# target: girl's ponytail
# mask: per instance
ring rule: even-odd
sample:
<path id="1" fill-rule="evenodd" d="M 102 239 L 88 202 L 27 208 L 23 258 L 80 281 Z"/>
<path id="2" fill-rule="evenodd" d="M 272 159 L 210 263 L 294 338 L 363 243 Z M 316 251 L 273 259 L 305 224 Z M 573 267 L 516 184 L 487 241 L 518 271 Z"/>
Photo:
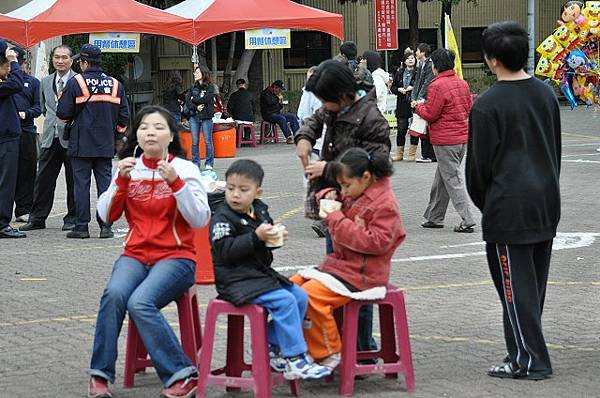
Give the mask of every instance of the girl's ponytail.
<path id="1" fill-rule="evenodd" d="M 341 155 L 337 160 L 332 170 L 337 175 L 343 171 L 349 177 L 354 178 L 362 176 L 365 171 L 368 171 L 376 177 L 379 178 L 391 176 L 394 170 L 392 164 L 389 159 L 389 156 L 385 156 L 383 153 L 377 152 L 370 154 L 362 148 L 350 148 Z"/>

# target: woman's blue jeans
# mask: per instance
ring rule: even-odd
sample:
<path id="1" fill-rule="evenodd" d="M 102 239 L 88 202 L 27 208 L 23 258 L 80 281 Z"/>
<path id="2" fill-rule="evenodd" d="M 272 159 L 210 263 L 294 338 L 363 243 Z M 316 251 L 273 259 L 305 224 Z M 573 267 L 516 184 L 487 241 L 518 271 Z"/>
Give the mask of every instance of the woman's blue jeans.
<path id="1" fill-rule="evenodd" d="M 205 166 L 209 166 L 213 167 L 214 163 L 214 150 L 212 137 L 213 127 L 213 123 L 212 119 L 200 119 L 195 116 L 193 116 L 189 119 L 192 137 L 192 162 L 197 165 L 200 165 L 199 148 L 199 132 L 202 131 L 204 139 L 206 151 L 206 157 Z"/>
<path id="2" fill-rule="evenodd" d="M 162 260 L 151 266 L 144 264 L 133 258 L 122 255 L 114 264 L 112 274 L 102 296 L 96 323 L 96 328 L 89 374 L 93 376 L 99 376 L 114 383 L 115 377 L 115 364 L 117 357 L 118 339 L 122 326 L 126 311 L 134 322 L 164 386 L 169 387 L 175 382 L 198 372 L 191 361 L 185 354 L 175 334 L 160 311 L 166 305 L 182 296 L 195 282 L 195 263 L 187 259 L 168 259 Z"/>

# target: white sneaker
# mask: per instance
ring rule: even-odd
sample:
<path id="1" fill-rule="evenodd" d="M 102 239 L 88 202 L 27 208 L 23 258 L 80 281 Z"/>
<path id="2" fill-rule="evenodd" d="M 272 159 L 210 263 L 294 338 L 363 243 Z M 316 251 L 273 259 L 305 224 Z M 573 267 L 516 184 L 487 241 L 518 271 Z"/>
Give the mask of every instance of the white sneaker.
<path id="1" fill-rule="evenodd" d="M 286 359 L 286 369 L 282 376 L 287 380 L 293 380 L 300 379 L 304 380 L 309 379 L 319 379 L 330 375 L 333 370 L 329 368 L 316 363 L 307 353 L 295 357 Z"/>
<path id="2" fill-rule="evenodd" d="M 431 163 L 432 161 L 432 159 L 428 158 L 417 158 L 416 161 L 418 163 Z"/>
<path id="3" fill-rule="evenodd" d="M 212 166 L 208 165 L 206 165 L 204 169 L 207 170 L 211 170 L 214 168 Z"/>
<path id="4" fill-rule="evenodd" d="M 269 350 L 269 354 L 270 366 L 272 370 L 276 372 L 281 373 L 285 372 L 287 363 L 286 359 L 282 357 L 280 353 L 276 353 L 275 351 L 271 350 Z"/>
<path id="5" fill-rule="evenodd" d="M 324 358 L 323 360 L 319 361 L 320 364 L 332 370 L 331 371 L 331 372 L 340 364 L 341 360 L 341 353 L 338 352 L 333 354 L 328 357 Z"/>

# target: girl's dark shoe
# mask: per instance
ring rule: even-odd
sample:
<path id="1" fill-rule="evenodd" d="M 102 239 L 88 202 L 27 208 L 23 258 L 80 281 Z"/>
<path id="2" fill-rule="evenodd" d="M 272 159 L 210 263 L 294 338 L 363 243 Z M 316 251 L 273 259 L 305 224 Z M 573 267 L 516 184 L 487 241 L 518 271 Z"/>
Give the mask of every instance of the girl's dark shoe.
<path id="1" fill-rule="evenodd" d="M 442 224 L 434 224 L 436 223 L 429 221 L 427 221 L 421 224 L 421 226 L 425 228 L 433 228 L 437 229 L 442 228 L 445 226 Z"/>

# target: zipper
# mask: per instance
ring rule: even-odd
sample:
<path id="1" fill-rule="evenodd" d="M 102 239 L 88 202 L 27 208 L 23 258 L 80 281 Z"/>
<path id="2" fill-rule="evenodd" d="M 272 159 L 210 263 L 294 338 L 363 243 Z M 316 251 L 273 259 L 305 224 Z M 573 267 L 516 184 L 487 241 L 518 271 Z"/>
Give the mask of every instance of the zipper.
<path id="1" fill-rule="evenodd" d="M 124 246 L 126 247 L 133 234 L 133 233 L 135 226 L 134 224 L 130 230 L 124 242 Z"/>
<path id="2" fill-rule="evenodd" d="M 173 216 L 172 223 L 172 230 L 176 243 L 177 249 L 180 249 L 181 245 L 181 240 L 176 230 L 176 220 L 178 212 L 175 208 L 174 218 Z"/>

